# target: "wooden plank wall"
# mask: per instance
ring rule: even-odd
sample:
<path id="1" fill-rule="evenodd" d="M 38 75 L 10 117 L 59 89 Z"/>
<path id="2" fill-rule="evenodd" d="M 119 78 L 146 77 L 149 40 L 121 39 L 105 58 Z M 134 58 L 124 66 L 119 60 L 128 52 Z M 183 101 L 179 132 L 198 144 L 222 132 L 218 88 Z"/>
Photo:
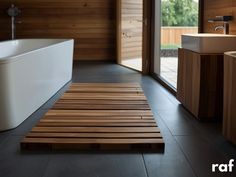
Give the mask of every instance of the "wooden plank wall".
<path id="1" fill-rule="evenodd" d="M 22 14 L 16 20 L 23 22 L 17 25 L 17 38 L 75 38 L 75 53 L 74 58 L 77 60 L 115 60 L 116 55 L 115 50 L 115 32 L 116 34 L 115 8 L 116 4 L 114 0 L 0 0 L 0 40 L 10 39 L 11 34 L 10 27 L 10 17 L 8 17 L 6 11 L 12 2 L 22 10 Z"/>
<path id="2" fill-rule="evenodd" d="M 161 44 L 167 45 L 172 44 L 173 46 L 173 44 L 181 46 L 181 35 L 184 34 L 198 33 L 198 27 L 162 27 L 161 30 Z"/>
<path id="3" fill-rule="evenodd" d="M 216 33 L 214 30 L 215 26 L 221 25 L 223 23 L 209 23 L 208 20 L 209 19 L 216 17 L 214 16 L 228 15 L 232 15 L 234 16 L 234 20 L 230 23 L 230 34 L 236 34 L 236 1 L 234 0 L 204 0 L 204 11 L 203 9 L 204 15 L 204 23 L 203 21 L 204 28 L 204 32 Z M 222 31 L 217 31 L 217 33 L 222 33 Z"/>
<path id="4" fill-rule="evenodd" d="M 121 26 L 122 30 L 121 51 L 121 56 L 123 60 L 127 59 L 138 58 L 142 58 L 142 42 L 143 22 L 143 0 L 121 0 L 121 22 L 122 20 Z"/>

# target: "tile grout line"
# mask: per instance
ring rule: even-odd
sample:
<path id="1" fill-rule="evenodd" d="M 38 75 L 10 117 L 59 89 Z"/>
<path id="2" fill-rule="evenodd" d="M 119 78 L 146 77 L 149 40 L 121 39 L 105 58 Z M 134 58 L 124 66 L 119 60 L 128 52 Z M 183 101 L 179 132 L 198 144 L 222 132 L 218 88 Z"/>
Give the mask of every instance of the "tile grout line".
<path id="1" fill-rule="evenodd" d="M 149 175 L 147 167 L 146 162 L 144 158 L 144 154 L 142 152 L 142 157 L 143 163 L 145 168 L 146 176 L 149 177 Z"/>
<path id="2" fill-rule="evenodd" d="M 193 173 L 196 177 L 198 177 L 198 176 L 192 165 L 189 160 L 187 156 L 184 152 L 180 145 L 176 139 L 175 135 L 173 135 L 171 131 L 168 126 L 167 126 L 165 121 L 163 120 L 162 116 L 158 113 L 157 113 L 159 117 L 168 130 L 171 135 L 176 143 L 180 150 L 184 156 L 190 167 Z M 187 134 L 186 136 L 188 136 Z"/>
<path id="3" fill-rule="evenodd" d="M 197 120 L 192 120 L 194 121 L 190 121 L 190 123 L 196 130 L 200 132 L 200 133 L 197 135 L 203 139 L 212 146 L 215 146 L 214 142 L 210 141 L 205 135 L 205 133 L 198 129 L 200 128 L 197 126 L 195 121 Z M 188 115 L 189 113 L 188 112 L 184 112 L 184 114 L 186 117 L 190 117 Z M 220 151 L 219 152 L 223 153 L 218 149 L 220 147 L 215 148 Z M 228 156 L 227 155 L 227 153 L 226 155 L 224 151 L 223 154 L 224 155 Z"/>
<path id="4" fill-rule="evenodd" d="M 191 162 L 187 156 L 178 142 L 175 136 L 173 136 L 174 140 L 177 144 L 184 156 L 192 170 L 195 176 L 198 177 L 198 176 L 191 163 Z"/>
<path id="5" fill-rule="evenodd" d="M 46 167 L 42 175 L 42 177 L 45 177 L 48 169 L 49 168 L 49 164 L 51 157 L 48 157 L 48 158 L 47 162 Z"/>
<path id="6" fill-rule="evenodd" d="M 161 91 L 167 98 L 170 102 L 172 104 L 175 106 L 177 106 L 176 102 L 172 100 L 175 99 L 177 100 L 175 101 L 178 101 L 175 96 L 171 95 L 171 93 L 167 90 L 166 89 L 166 88 L 161 85 L 158 83 L 156 83 L 160 85 L 160 88 L 161 86 L 164 90 L 165 88 L 165 91 Z M 143 88 L 144 93 L 145 93 L 145 89 Z M 173 97 L 175 98 L 172 98 Z"/>

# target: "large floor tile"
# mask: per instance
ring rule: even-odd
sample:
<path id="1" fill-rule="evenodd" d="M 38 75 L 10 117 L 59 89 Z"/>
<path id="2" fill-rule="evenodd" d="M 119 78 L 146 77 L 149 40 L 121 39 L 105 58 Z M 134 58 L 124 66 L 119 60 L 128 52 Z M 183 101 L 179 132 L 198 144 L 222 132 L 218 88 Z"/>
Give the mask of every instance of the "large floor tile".
<path id="1" fill-rule="evenodd" d="M 10 133 L 8 132 L 0 132 L 0 146 L 5 140 L 6 142 L 6 140 L 9 136 Z"/>
<path id="2" fill-rule="evenodd" d="M 175 108 L 167 110 L 161 110 L 157 111 L 161 118 L 169 129 L 171 131 L 172 135 L 198 135 L 198 132 L 196 128 L 192 124 L 191 119 L 194 119 L 191 117 L 187 117 L 178 106 L 175 106 Z"/>
<path id="3" fill-rule="evenodd" d="M 236 172 L 234 169 L 234 173 L 212 173 L 211 168 L 212 170 L 212 164 L 223 164 L 221 163 L 227 164 L 229 161 L 231 159 L 226 157 L 207 141 L 201 137 L 197 136 L 177 136 L 176 139 L 187 158 L 190 164 L 193 168 L 197 175 L 197 176 L 202 177 L 231 177 L 236 176 Z"/>
<path id="4" fill-rule="evenodd" d="M 144 157 L 148 175 L 150 177 L 196 177 L 193 170 L 189 163 L 184 154 L 178 145 L 178 144 L 174 138 L 171 134 L 168 128 L 161 119 L 157 116 L 155 116 L 158 121 L 158 125 L 160 126 L 165 142 L 165 150 L 163 154 L 144 154 Z"/>
<path id="5" fill-rule="evenodd" d="M 30 176 L 37 177 L 43 177 L 44 174 L 47 166 L 48 160 L 48 159 L 47 155 L 43 154 L 31 154 L 33 153 L 25 154 L 21 153 L 20 150 L 19 143 L 22 138 L 21 136 L 12 136 L 12 135 L 8 137 L 8 138 L 0 147 L 0 176 L 3 177 L 26 177 Z"/>
<path id="6" fill-rule="evenodd" d="M 47 170 L 44 177 L 53 177 L 51 176 L 60 177 L 100 177 L 147 177 L 146 173 L 145 168 L 143 161 L 142 155 L 130 154 L 80 154 L 82 155 L 74 154 L 64 154 L 60 155 L 51 155 Z"/>

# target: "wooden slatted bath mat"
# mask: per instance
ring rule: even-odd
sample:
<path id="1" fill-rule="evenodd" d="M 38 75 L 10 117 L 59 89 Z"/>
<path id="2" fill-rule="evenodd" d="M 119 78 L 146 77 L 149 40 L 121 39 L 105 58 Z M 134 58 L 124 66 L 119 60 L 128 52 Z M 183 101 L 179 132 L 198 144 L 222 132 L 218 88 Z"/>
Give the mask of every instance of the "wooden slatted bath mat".
<path id="1" fill-rule="evenodd" d="M 164 147 L 164 142 L 159 129 L 156 123 L 146 98 L 139 84 L 129 83 L 73 83 L 68 90 L 45 115 L 39 122 L 26 136 L 22 141 L 21 144 L 22 149 L 31 150 L 35 150 L 44 148 L 65 150 L 66 149 L 93 150 L 129 150 L 150 152 L 157 151 L 163 151 Z"/>

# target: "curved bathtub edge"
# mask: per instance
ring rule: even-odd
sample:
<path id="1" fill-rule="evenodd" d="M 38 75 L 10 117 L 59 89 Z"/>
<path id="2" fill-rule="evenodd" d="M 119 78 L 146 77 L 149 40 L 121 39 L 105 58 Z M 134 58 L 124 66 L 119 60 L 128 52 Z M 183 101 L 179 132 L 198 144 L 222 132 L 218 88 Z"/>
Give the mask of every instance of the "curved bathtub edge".
<path id="1" fill-rule="evenodd" d="M 31 53 L 26 53 L 29 55 L 18 56 L 22 58 L 16 62 L 11 62 L 4 65 L 0 65 L 0 82 L 2 86 L 0 88 L 0 131 L 4 131 L 10 129 L 12 129 L 18 126 L 33 113 L 37 110 L 43 105 L 54 95 L 67 83 L 71 81 L 72 77 L 73 57 L 74 41 L 70 40 L 59 44 L 61 45 L 54 45 L 50 47 L 35 51 Z"/>

